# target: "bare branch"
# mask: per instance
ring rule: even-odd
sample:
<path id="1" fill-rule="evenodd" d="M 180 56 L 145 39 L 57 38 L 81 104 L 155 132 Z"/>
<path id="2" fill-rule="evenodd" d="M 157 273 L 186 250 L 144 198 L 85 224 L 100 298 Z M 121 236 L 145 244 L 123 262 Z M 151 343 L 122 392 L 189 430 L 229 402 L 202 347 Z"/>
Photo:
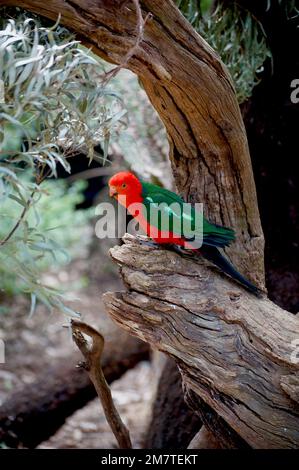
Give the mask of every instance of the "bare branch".
<path id="1" fill-rule="evenodd" d="M 132 448 L 130 436 L 128 430 L 122 421 L 113 401 L 110 389 L 107 383 L 101 367 L 101 359 L 104 347 L 104 337 L 96 330 L 88 324 L 76 320 L 72 320 L 72 333 L 73 339 L 84 357 L 86 361 L 86 369 L 100 399 L 108 423 L 118 443 L 119 447 L 123 449 Z M 83 335 L 90 337 L 92 341 L 90 346 Z"/>
<path id="2" fill-rule="evenodd" d="M 206 427 L 207 426 L 202 426 L 198 433 L 196 434 L 190 443 L 188 447 L 188 449 L 217 449 L 222 448 L 219 442 L 215 437 Z"/>
<path id="3" fill-rule="evenodd" d="M 225 426 L 226 436 L 239 436 L 243 443 L 255 448 L 297 448 L 299 433 L 299 383 L 298 378 L 299 366 L 293 358 L 299 331 L 299 318 L 287 312 L 274 304 L 264 296 L 258 299 L 212 267 L 200 262 L 197 258 L 191 261 L 168 250 L 141 243 L 134 237 L 127 235 L 123 239 L 125 243 L 110 250 L 112 258 L 118 265 L 127 291 L 103 294 L 106 309 L 116 323 L 152 346 L 170 355 L 176 360 L 182 375 L 185 398 L 187 402 L 218 439 L 217 429 L 201 413 L 203 402 L 222 419 L 218 426 Z"/>

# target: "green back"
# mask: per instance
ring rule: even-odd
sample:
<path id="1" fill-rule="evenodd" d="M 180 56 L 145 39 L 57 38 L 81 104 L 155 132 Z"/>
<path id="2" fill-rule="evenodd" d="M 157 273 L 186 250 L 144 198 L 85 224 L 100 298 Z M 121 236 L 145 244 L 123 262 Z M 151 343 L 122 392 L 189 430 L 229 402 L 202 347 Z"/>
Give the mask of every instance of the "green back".
<path id="1" fill-rule="evenodd" d="M 160 230 L 165 230 L 180 236 L 183 234 L 182 238 L 187 239 L 194 239 L 198 241 L 202 240 L 204 244 L 215 246 L 227 246 L 234 238 L 234 234 L 233 230 L 210 223 L 201 213 L 195 211 L 194 207 L 190 205 L 184 207 L 184 202 L 182 198 L 176 194 L 168 190 L 147 182 L 143 182 L 142 185 L 143 190 L 142 194 L 145 212 L 144 215 L 147 221 Z"/>

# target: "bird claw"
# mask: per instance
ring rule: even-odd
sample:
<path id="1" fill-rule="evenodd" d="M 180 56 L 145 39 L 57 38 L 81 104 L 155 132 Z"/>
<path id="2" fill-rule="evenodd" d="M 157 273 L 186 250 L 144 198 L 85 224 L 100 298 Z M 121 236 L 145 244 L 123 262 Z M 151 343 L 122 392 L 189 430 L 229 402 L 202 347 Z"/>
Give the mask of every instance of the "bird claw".
<path id="1" fill-rule="evenodd" d="M 192 252 L 192 250 L 188 250 L 184 248 L 174 244 L 169 243 L 161 244 L 157 243 L 154 241 L 150 239 L 143 237 L 137 236 L 137 237 L 139 244 L 157 249 L 159 249 L 163 248 L 175 252 L 181 256 L 189 258 L 191 258 L 195 255 Z"/>
<path id="2" fill-rule="evenodd" d="M 193 254 L 189 252 L 192 250 L 187 250 L 177 245 L 173 244 L 168 244 L 170 245 L 166 245 L 166 248 L 172 251 L 173 251 L 181 256 L 187 257 L 190 258 L 194 255 Z"/>

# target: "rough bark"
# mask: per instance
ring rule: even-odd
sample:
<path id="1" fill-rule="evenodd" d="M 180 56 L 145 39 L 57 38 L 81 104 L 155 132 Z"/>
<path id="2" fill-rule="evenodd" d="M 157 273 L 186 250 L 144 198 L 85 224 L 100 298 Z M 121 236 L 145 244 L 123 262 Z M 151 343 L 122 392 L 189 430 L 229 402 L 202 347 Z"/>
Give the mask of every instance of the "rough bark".
<path id="1" fill-rule="evenodd" d="M 170 158 L 177 188 L 185 199 L 192 202 L 204 202 L 205 212 L 213 221 L 232 227 L 237 231 L 237 241 L 228 251 L 231 258 L 241 271 L 260 285 L 264 284 L 263 237 L 259 216 L 256 194 L 245 129 L 231 79 L 225 67 L 217 55 L 193 29 L 170 0 L 142 0 L 140 3 L 144 18 L 149 11 L 153 15 L 146 23 L 141 43 L 126 66 L 138 75 L 151 101 L 165 125 L 171 146 Z M 133 2 L 124 0 L 50 0 L 44 3 L 37 0 L 6 0 L 3 4 L 20 6 L 55 20 L 60 12 L 62 23 L 74 31 L 102 57 L 117 64 L 121 63 L 129 49 L 134 46 L 136 35 L 136 13 Z"/>
<path id="2" fill-rule="evenodd" d="M 22 390 L 12 394 L 8 400 L 1 406 L 0 419 L 0 442 L 5 444 L 9 447 L 35 447 L 55 433 L 64 422 L 67 417 L 87 403 L 96 396 L 95 390 L 85 370 L 75 368 L 76 360 L 81 357 L 77 356 L 72 356 L 44 371 L 35 383 L 25 386 Z M 115 339 L 105 351 L 103 357 L 103 371 L 109 384 L 118 378 L 127 370 L 133 367 L 141 360 L 147 359 L 149 353 L 148 346 L 132 337 L 118 334 Z"/>
<path id="3" fill-rule="evenodd" d="M 128 289 L 124 292 L 104 294 L 104 299 L 108 312 L 119 325 L 174 358 L 179 366 L 182 376 L 186 394 L 191 394 L 193 408 L 202 401 L 221 417 L 223 421 L 249 445 L 255 448 L 299 448 L 299 403 L 298 398 L 299 376 L 299 365 L 294 358 L 294 342 L 299 336 L 299 318 L 281 309 L 266 298 L 257 298 L 220 273 L 215 274 L 215 270 L 200 261 L 187 259 L 171 251 L 146 245 L 130 236 L 125 236 L 125 245 L 111 249 L 111 256 L 119 265 L 124 282 Z"/>

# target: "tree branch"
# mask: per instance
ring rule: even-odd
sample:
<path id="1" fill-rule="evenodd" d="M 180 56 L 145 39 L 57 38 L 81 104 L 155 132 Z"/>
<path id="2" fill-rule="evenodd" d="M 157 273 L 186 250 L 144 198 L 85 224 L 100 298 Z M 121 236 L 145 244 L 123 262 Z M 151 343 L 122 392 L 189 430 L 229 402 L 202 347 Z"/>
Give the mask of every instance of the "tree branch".
<path id="1" fill-rule="evenodd" d="M 101 359 L 104 346 L 104 338 L 100 333 L 88 324 L 75 320 L 71 322 L 73 339 L 87 362 L 83 365 L 87 371 L 101 401 L 106 418 L 117 441 L 120 448 L 125 449 L 132 448 L 129 432 L 121 419 L 113 401 L 110 389 L 107 383 L 101 367 Z M 86 335 L 91 338 L 92 342 L 90 347 L 83 335 Z"/>
<path id="2" fill-rule="evenodd" d="M 293 397 L 297 396 L 294 381 L 283 379 L 283 389 L 277 378 L 297 374 L 299 370 L 288 359 L 290 352 L 290 341 L 298 332 L 298 321 L 265 299 L 257 300 L 227 279 L 200 264 L 187 260 L 163 250 L 144 249 L 128 238 L 125 246 L 112 250 L 112 256 L 121 266 L 121 272 L 130 292 L 106 295 L 107 308 L 116 321 L 131 332 L 174 357 L 179 364 L 186 389 L 206 403 L 233 429 L 252 447 L 294 447 L 298 441 L 298 412 Z M 235 228 L 237 241 L 228 249 L 229 256 L 240 272 L 262 287 L 264 283 L 264 243 L 246 134 L 231 78 L 219 57 L 193 29 L 170 0 L 140 0 L 143 19 L 149 13 L 153 16 L 144 26 L 142 39 L 125 66 L 137 74 L 166 128 L 170 144 L 170 158 L 178 191 L 189 202 L 204 202 L 206 214 L 212 221 Z M 50 0 L 43 2 L 36 0 L 7 0 L 5 4 L 20 6 L 55 20 L 60 12 L 62 24 L 71 29 L 100 56 L 112 63 L 122 64 L 126 55 L 136 44 L 136 10 L 132 1 L 114 0 Z"/>
<path id="3" fill-rule="evenodd" d="M 28 384 L 17 390 L 12 390 L 8 398 L 0 406 L 0 441 L 10 448 L 24 447 L 29 448 L 35 448 L 42 442 L 48 440 L 64 424 L 66 419 L 77 410 L 83 407 L 96 396 L 96 391 L 85 370 L 74 367 L 80 358 L 79 349 L 76 354 L 71 353 L 62 360 L 51 361 L 48 367 L 39 373 L 35 381 Z M 101 360 L 103 372 L 108 383 L 118 379 L 127 371 L 143 360 L 149 360 L 149 346 L 116 327 L 107 317 L 98 319 L 98 328 L 105 328 L 105 346 Z"/>
<path id="4" fill-rule="evenodd" d="M 175 359 L 181 371 L 185 392 L 188 402 L 192 401 L 192 408 L 200 411 L 201 400 L 222 418 L 223 422 L 252 448 L 295 448 L 299 446 L 299 410 L 298 389 L 299 365 L 292 360 L 295 340 L 299 338 L 299 318 L 281 309 L 266 298 L 258 299 L 224 275 L 198 260 L 186 259 L 171 251 L 148 246 L 127 234 L 124 238 L 125 245 L 114 247 L 111 251 L 112 258 L 120 267 L 121 274 L 128 291 L 104 294 L 106 309 L 117 324 Z M 208 428 L 210 422 L 204 421 Z"/>

